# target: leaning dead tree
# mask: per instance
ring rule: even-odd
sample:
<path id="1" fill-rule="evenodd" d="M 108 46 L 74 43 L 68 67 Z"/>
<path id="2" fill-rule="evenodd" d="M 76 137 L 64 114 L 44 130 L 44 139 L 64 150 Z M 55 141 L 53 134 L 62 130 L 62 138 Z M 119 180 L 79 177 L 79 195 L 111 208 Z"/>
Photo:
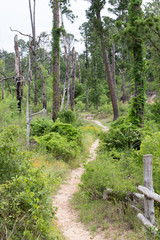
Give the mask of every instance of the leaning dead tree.
<path id="1" fill-rule="evenodd" d="M 16 93 L 18 104 L 18 109 L 20 113 L 21 111 L 21 104 L 23 93 L 23 82 L 21 70 L 20 59 L 19 51 L 18 46 L 18 35 L 15 35 L 14 41 L 15 55 L 15 72 L 16 88 Z"/>

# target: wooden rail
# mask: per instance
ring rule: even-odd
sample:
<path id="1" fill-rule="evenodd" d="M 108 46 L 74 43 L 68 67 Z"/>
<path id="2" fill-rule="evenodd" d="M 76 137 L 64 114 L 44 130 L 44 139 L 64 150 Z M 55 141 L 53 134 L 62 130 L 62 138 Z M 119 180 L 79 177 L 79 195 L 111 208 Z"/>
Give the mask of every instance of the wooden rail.
<path id="1" fill-rule="evenodd" d="M 143 158 L 143 166 L 144 182 L 144 186 L 139 186 L 138 185 L 137 190 L 143 194 L 144 194 L 144 208 L 145 216 L 142 215 L 144 214 L 139 213 L 137 216 L 138 218 L 143 224 L 146 228 L 146 238 L 147 240 L 152 239 L 154 239 L 154 235 L 156 234 L 158 230 L 155 226 L 155 219 L 154 204 L 154 200 L 158 202 L 160 202 L 160 197 L 158 194 L 154 193 L 152 175 L 152 155 L 144 155 Z M 149 237 L 147 229 L 151 230 L 152 236 L 150 236 Z"/>

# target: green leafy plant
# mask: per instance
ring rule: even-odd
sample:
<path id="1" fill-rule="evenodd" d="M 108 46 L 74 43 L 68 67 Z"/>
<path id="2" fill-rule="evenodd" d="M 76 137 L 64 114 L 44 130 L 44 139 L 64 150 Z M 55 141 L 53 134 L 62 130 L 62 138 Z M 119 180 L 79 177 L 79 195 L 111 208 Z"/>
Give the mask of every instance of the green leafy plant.
<path id="1" fill-rule="evenodd" d="M 39 145 L 44 148 L 49 152 L 53 154 L 53 156 L 57 159 L 63 159 L 64 161 L 68 161 L 75 158 L 76 155 L 79 149 L 79 148 L 74 141 L 67 141 L 67 139 L 65 136 L 61 136 L 60 134 L 56 132 L 51 132 L 53 133 L 50 133 L 40 137 L 34 137 L 34 138 Z"/>
<path id="2" fill-rule="evenodd" d="M 113 123 L 112 122 L 111 127 L 109 131 L 101 134 L 101 139 L 103 147 L 108 149 L 109 150 L 113 149 L 111 148 L 122 149 L 135 148 L 139 148 L 141 142 L 141 138 L 140 133 L 141 129 L 138 129 L 136 125 L 133 124 L 126 119 L 122 117 L 123 118 L 120 118 Z"/>

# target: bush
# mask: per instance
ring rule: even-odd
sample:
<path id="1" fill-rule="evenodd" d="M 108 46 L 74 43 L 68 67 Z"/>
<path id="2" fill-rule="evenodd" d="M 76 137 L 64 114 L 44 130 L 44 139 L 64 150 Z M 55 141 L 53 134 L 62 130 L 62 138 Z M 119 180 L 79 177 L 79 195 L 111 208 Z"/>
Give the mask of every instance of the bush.
<path id="1" fill-rule="evenodd" d="M 49 196 L 54 187 L 58 185 L 60 173 L 53 175 L 44 169 L 43 165 L 37 167 L 37 162 L 34 164 L 29 160 L 32 153 L 24 152 L 20 149 L 20 145 L 17 140 L 19 129 L 15 126 L 11 126 L 0 131 L 0 168 L 1 172 L 0 177 L 0 200 L 1 204 L 0 211 L 0 235 L 2 240 L 7 239 L 12 239 L 17 240 L 21 239 L 32 240 L 38 239 L 45 240 L 51 240 L 50 233 L 51 219 L 54 215 L 52 208 L 52 201 Z"/>
<path id="2" fill-rule="evenodd" d="M 40 137 L 33 137 L 40 146 L 45 148 L 48 152 L 52 153 L 55 158 L 65 160 L 63 161 L 68 161 L 75 158 L 76 155 L 79 149 L 75 141 L 67 141 L 67 138 L 63 136 L 62 137 L 59 133 L 54 132 L 50 133 Z"/>
<path id="3" fill-rule="evenodd" d="M 27 153 L 20 151 L 20 146 L 17 140 L 18 134 L 19 133 L 20 134 L 19 130 L 17 126 L 14 125 L 7 128 L 4 128 L 0 133 L 0 183 L 4 183 L 6 180 L 10 180 L 13 177 L 18 176 L 25 173 L 26 172 L 28 167 L 29 167 L 29 163 L 27 160 Z"/>
<path id="4" fill-rule="evenodd" d="M 82 125 L 82 123 L 80 117 L 74 112 L 70 110 L 66 111 L 62 111 L 58 113 L 57 118 L 58 116 L 58 121 L 63 122 L 61 123 L 66 123 L 74 125 L 76 127 L 78 127 Z"/>
<path id="5" fill-rule="evenodd" d="M 74 141 L 79 145 L 81 145 L 82 135 L 81 137 L 80 131 L 79 129 L 70 124 L 63 123 L 59 122 L 57 122 L 52 126 L 51 131 L 52 132 L 56 132 L 65 137 L 66 137 L 67 141 Z"/>
<path id="6" fill-rule="evenodd" d="M 30 168 L 25 176 L 18 176 L 14 178 L 10 181 L 0 186 L 0 200 L 1 204 L 0 213 L 0 227 L 1 239 L 13 239 L 17 240 L 22 239 L 34 240 L 38 238 L 47 240 L 52 238 L 49 237 L 49 223 L 54 214 L 52 208 L 51 202 L 48 197 L 49 191 L 49 185 L 47 176 L 40 170 Z"/>
<path id="7" fill-rule="evenodd" d="M 52 127 L 53 127 L 54 124 L 53 121 L 47 118 L 37 118 L 31 122 L 31 136 L 41 136 L 45 134 L 50 132 Z"/>
<path id="8" fill-rule="evenodd" d="M 160 132 L 155 132 L 157 133 L 153 133 L 150 135 L 145 136 L 141 144 L 141 148 L 137 155 L 136 161 L 137 161 L 139 165 L 142 165 L 143 163 L 142 158 L 143 160 L 143 155 L 150 154 L 154 155 L 153 156 L 153 178 L 154 188 L 157 193 L 160 194 L 159 178 L 160 174 L 160 160 L 159 162 L 160 156 Z"/>
<path id="9" fill-rule="evenodd" d="M 76 120 L 76 117 L 74 113 L 72 112 L 74 111 L 69 110 L 67 111 L 62 111 L 58 113 L 57 117 L 59 118 L 60 122 L 65 123 L 74 124 Z"/>
<path id="10" fill-rule="evenodd" d="M 131 176 L 127 176 L 122 164 L 119 162 L 113 163 L 112 158 L 108 157 L 108 154 L 104 155 L 101 155 L 100 158 L 95 161 L 91 162 L 85 166 L 85 172 L 82 176 L 82 181 L 81 188 L 90 198 L 95 199 L 102 198 L 103 194 L 103 191 L 107 188 L 111 188 L 113 191 L 113 195 L 115 194 L 119 199 L 124 196 L 126 196 L 128 192 L 135 191 L 136 189 L 136 185 L 137 181 L 133 178 Z"/>
<path id="11" fill-rule="evenodd" d="M 119 119 L 112 123 L 111 126 L 111 127 L 108 132 L 103 132 L 101 136 L 101 139 L 103 147 L 108 149 L 109 150 L 113 149 L 114 148 L 122 150 L 123 149 L 133 148 L 138 149 L 140 145 L 141 141 L 140 135 L 141 129 L 139 129 L 134 125 L 128 121 L 124 118 L 119 118 Z"/>

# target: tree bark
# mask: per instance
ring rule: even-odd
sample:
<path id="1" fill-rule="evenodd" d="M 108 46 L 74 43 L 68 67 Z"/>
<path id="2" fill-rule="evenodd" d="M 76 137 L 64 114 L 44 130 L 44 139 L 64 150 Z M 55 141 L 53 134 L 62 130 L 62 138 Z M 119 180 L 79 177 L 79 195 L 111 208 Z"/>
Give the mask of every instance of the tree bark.
<path id="1" fill-rule="evenodd" d="M 63 109 L 65 97 L 66 91 L 66 78 L 64 83 L 63 90 L 63 94 L 61 103 L 61 107 L 60 109 L 62 112 Z"/>
<path id="2" fill-rule="evenodd" d="M 30 142 L 29 140 L 30 136 L 30 121 L 31 123 L 30 114 L 30 110 L 29 106 L 30 102 L 30 87 L 32 79 L 31 64 L 31 50 L 29 46 L 29 51 L 28 66 L 29 64 L 28 73 L 28 81 L 27 96 L 26 112 L 27 131 L 27 136 L 26 134 L 27 142 L 27 146 L 29 146 Z M 29 44 L 31 44 L 31 39 L 29 39 Z"/>
<path id="3" fill-rule="evenodd" d="M 5 97 L 5 81 L 2 81 L 2 99 L 6 98 Z M 3 65 L 3 69 L 2 70 L 4 75 L 5 75 L 5 59 L 4 50 L 2 55 Z M 4 80 L 4 76 L 2 77 Z"/>
<path id="4" fill-rule="evenodd" d="M 34 1 L 33 10 L 33 11 L 32 13 L 31 0 L 29 0 L 29 4 L 30 16 L 32 32 L 32 50 L 33 54 L 34 70 L 34 102 L 35 106 L 36 106 L 38 102 L 38 98 L 37 93 L 38 93 L 37 84 L 37 49 L 36 36 L 35 19 L 35 12 L 36 4 L 36 0 L 32 0 Z"/>
<path id="5" fill-rule="evenodd" d="M 21 69 L 20 64 L 20 59 L 18 45 L 18 35 L 15 35 L 14 41 L 15 55 L 15 72 L 16 88 L 17 98 L 18 104 L 18 108 L 19 112 L 21 112 L 21 108 L 22 94 L 22 85 L 23 87 L 22 76 L 20 70 Z"/>
<path id="6" fill-rule="evenodd" d="M 125 77 L 123 72 L 119 67 L 119 71 L 122 77 L 122 91 L 123 95 L 122 93 L 122 99 L 123 103 L 124 103 L 126 99 L 125 88 Z"/>
<path id="7" fill-rule="evenodd" d="M 78 68 L 79 82 L 80 86 L 81 84 L 81 74 L 80 61 L 79 54 L 78 56 Z"/>
<path id="8" fill-rule="evenodd" d="M 59 62 L 60 42 L 60 37 L 59 20 L 59 2 L 58 0 L 54 0 L 53 11 L 53 24 L 54 22 L 53 29 L 53 48 L 52 52 L 53 64 L 53 121 L 55 121 L 57 117 L 57 113 L 59 112 L 60 96 L 59 81 L 60 83 L 60 67 Z"/>
<path id="9" fill-rule="evenodd" d="M 68 52 L 68 58 L 67 73 L 68 84 L 67 93 L 67 99 L 66 106 L 66 110 L 68 110 L 70 104 L 68 103 L 70 103 L 71 95 L 71 79 L 70 79 L 72 74 L 73 68 L 73 63 L 71 67 L 71 64 L 72 62 L 70 50 Z"/>
<path id="10" fill-rule="evenodd" d="M 111 66 L 110 64 L 107 50 L 105 46 L 104 39 L 103 28 L 101 18 L 100 11 L 97 7 L 96 11 L 96 15 L 97 19 L 101 26 L 100 30 L 98 25 L 98 27 L 96 27 L 98 34 L 99 32 L 100 37 L 102 50 L 104 59 L 105 67 L 107 74 L 107 79 L 109 87 L 111 98 L 112 105 L 113 109 L 113 121 L 119 118 L 118 106 L 116 92 L 115 84 L 114 83 L 112 77 L 111 70 Z M 93 3 L 96 0 L 92 0 Z"/>
<path id="11" fill-rule="evenodd" d="M 86 76 L 85 79 L 85 84 L 86 98 L 86 109 L 88 112 L 89 107 L 88 98 L 88 90 Z"/>
<path id="12" fill-rule="evenodd" d="M 115 68 L 115 45 L 113 42 L 112 47 L 112 74 L 113 82 L 116 88 L 116 81 Z"/>
<path id="13" fill-rule="evenodd" d="M 72 64 L 73 68 L 72 69 L 72 82 L 71 97 L 71 110 L 74 111 L 74 107 L 75 93 L 75 59 L 76 61 L 75 57 L 76 59 L 75 53 L 75 49 L 73 46 L 72 53 Z"/>
<path id="14" fill-rule="evenodd" d="M 45 89 L 45 79 L 42 72 L 41 68 L 38 66 L 36 67 L 38 68 L 41 79 L 42 91 L 42 104 L 44 109 L 47 109 L 47 103 Z"/>

